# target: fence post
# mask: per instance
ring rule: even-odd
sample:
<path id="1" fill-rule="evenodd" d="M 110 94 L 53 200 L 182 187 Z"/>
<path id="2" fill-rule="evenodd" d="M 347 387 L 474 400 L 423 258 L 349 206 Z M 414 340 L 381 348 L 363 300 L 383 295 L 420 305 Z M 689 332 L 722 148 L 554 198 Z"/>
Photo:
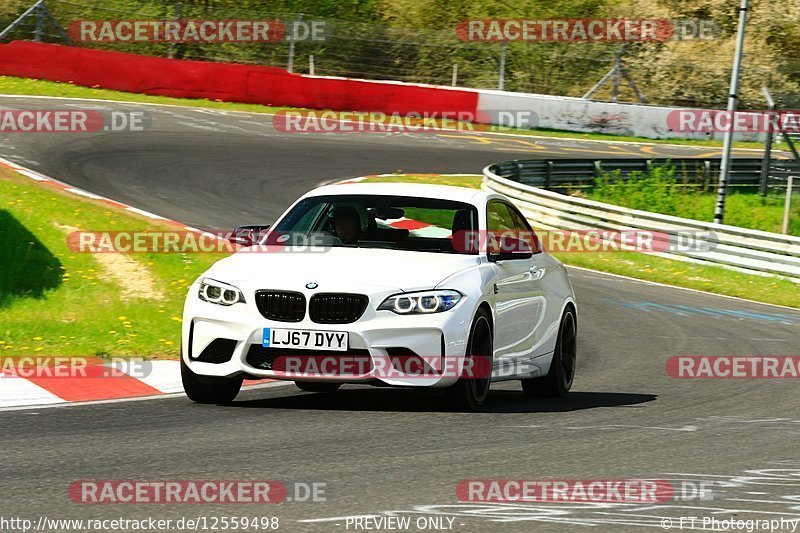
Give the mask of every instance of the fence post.
<path id="1" fill-rule="evenodd" d="M 303 17 L 303 13 L 299 13 L 296 18 L 291 24 L 290 28 L 289 43 L 289 55 L 287 69 L 288 72 L 293 72 L 293 67 L 295 51 L 295 41 L 296 27 Z"/>
<path id="2" fill-rule="evenodd" d="M 39 4 L 38 11 L 37 20 L 34 33 L 34 42 L 42 42 L 43 38 L 44 30 L 44 26 L 46 19 L 46 9 L 43 1 L 42 3 Z"/>
<path id="3" fill-rule="evenodd" d="M 789 174 L 787 181 L 787 189 L 785 199 L 784 211 L 783 215 L 782 228 L 781 232 L 784 234 L 788 234 L 790 214 L 791 200 L 793 189 L 793 175 Z"/>
<path id="4" fill-rule="evenodd" d="M 505 71 L 506 59 L 506 50 L 508 45 L 508 41 L 504 40 L 502 43 L 501 47 L 500 64 L 499 73 L 498 90 L 504 90 Z"/>
<path id="5" fill-rule="evenodd" d="M 711 161 L 707 159 L 703 162 L 703 167 L 704 173 L 703 171 L 702 187 L 701 192 L 706 192 L 710 183 L 711 175 Z"/>
<path id="6" fill-rule="evenodd" d="M 553 168 L 554 164 L 552 160 L 548 160 L 547 163 L 545 177 L 545 181 L 544 188 L 548 190 L 550 189 L 552 173 Z"/>
<path id="7" fill-rule="evenodd" d="M 180 2 L 179 2 L 174 5 L 173 16 L 173 20 L 177 22 L 180 18 L 181 8 L 182 6 Z M 170 41 L 168 48 L 168 53 L 167 57 L 170 59 L 174 59 L 175 53 L 175 42 Z"/>
<path id="8" fill-rule="evenodd" d="M 516 162 L 514 167 L 514 171 L 515 181 L 520 182 L 521 182 L 522 177 L 522 173 L 523 163 L 521 162 Z"/>
<path id="9" fill-rule="evenodd" d="M 760 179 L 760 196 L 766 196 L 770 166 L 771 166 L 771 149 L 773 137 L 773 132 L 771 120 L 768 120 L 768 127 L 764 150 L 764 156 L 762 161 Z M 771 118 L 774 109 L 770 106 L 769 113 Z"/>

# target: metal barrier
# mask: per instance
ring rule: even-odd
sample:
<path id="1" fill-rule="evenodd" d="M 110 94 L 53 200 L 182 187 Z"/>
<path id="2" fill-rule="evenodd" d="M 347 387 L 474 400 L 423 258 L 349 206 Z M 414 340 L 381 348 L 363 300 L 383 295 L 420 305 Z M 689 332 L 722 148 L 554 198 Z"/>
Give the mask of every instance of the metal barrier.
<path id="1" fill-rule="evenodd" d="M 509 196 L 536 228 L 548 230 L 573 230 L 596 229 L 616 231 L 644 230 L 656 233 L 673 244 L 678 243 L 690 232 L 694 232 L 696 243 L 688 247 L 672 246 L 668 251 L 655 253 L 660 256 L 687 261 L 706 263 L 754 274 L 783 276 L 800 284 L 800 237 L 791 236 L 725 225 L 721 225 L 626 208 L 562 194 L 531 185 L 531 183 L 545 183 L 540 176 L 532 176 L 530 169 L 550 169 L 550 185 L 554 183 L 552 171 L 555 161 L 514 161 L 486 166 L 484 170 L 483 190 L 498 192 Z M 506 173 L 513 177 L 514 166 L 524 162 L 523 176 L 528 175 L 527 181 L 518 181 L 500 174 Z M 582 163 L 572 160 L 570 164 L 558 165 L 563 177 L 566 169 L 586 171 L 585 159 Z"/>
<path id="2" fill-rule="evenodd" d="M 687 182 L 715 186 L 719 175 L 720 159 L 675 158 L 671 159 L 605 159 L 601 160 L 583 159 L 517 160 L 491 165 L 492 173 L 528 185 L 547 189 L 580 188 L 591 187 L 602 173 L 619 171 L 620 178 L 625 179 L 634 172 L 649 174 L 654 167 L 667 165 L 674 166 L 676 177 Z M 730 187 L 758 187 L 760 180 L 762 158 L 736 158 L 732 160 L 730 175 Z M 785 182 L 785 174 L 789 172 L 800 173 L 800 165 L 791 160 L 773 160 L 770 167 L 770 179 Z"/>

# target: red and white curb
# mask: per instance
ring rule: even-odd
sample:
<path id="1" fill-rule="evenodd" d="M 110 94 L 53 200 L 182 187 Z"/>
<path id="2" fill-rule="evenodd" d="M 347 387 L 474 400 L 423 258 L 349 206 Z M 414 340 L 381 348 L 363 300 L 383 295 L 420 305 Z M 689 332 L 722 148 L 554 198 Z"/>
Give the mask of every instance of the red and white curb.
<path id="1" fill-rule="evenodd" d="M 183 391 L 180 376 L 179 362 L 167 360 L 148 361 L 146 375 L 134 377 L 121 371 L 112 371 L 111 364 L 88 365 L 77 375 L 66 375 L 62 377 L 53 369 L 50 376 L 47 369 L 36 369 L 33 376 L 20 376 L 5 374 L 0 379 L 0 407 L 58 404 L 68 402 L 79 402 L 159 395 Z"/>
<path id="2" fill-rule="evenodd" d="M 433 238 L 449 238 L 452 234 L 450 229 L 432 225 L 412 219 L 403 217 L 403 218 L 392 220 L 387 220 L 390 226 L 395 228 L 408 230 L 411 235 Z"/>
<path id="3" fill-rule="evenodd" d="M 7 374 L 0 374 L 0 408 L 50 406 L 78 403 L 118 400 L 128 400 L 161 397 L 167 395 L 183 395 L 179 360 L 148 360 L 136 365 L 128 365 L 112 363 L 87 365 L 79 372 L 61 376 L 56 370 L 39 369 L 30 376 L 22 376 Z M 245 380 L 244 385 L 246 389 L 259 388 L 265 384 L 287 384 L 292 382 L 277 382 L 273 380 Z"/>

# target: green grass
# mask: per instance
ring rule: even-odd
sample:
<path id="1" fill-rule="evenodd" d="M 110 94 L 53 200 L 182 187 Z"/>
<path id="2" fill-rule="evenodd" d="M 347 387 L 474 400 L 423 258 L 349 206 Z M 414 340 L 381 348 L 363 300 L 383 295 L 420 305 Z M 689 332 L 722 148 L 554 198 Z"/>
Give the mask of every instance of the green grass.
<path id="1" fill-rule="evenodd" d="M 224 254 L 182 254 L 168 253 L 134 254 L 126 256 L 136 261 L 139 270 L 147 271 L 163 299 L 122 297 L 122 289 L 94 254 L 73 252 L 67 245 L 68 231 L 55 225 L 66 225 L 89 231 L 155 231 L 175 228 L 31 181 L 0 167 L 0 355 L 117 356 L 128 355 L 170 357 L 178 354 L 183 299 L 191 282 Z"/>
<path id="2" fill-rule="evenodd" d="M 134 102 L 171 105 L 262 113 L 274 113 L 278 111 L 292 109 L 288 107 L 277 107 L 254 104 L 224 102 L 220 100 L 178 98 L 172 97 L 131 93 L 109 90 L 96 87 L 91 88 L 71 84 L 24 78 L 0 76 L 0 94 L 47 96 L 111 100 L 125 102 Z"/>
<path id="3" fill-rule="evenodd" d="M 590 199 L 630 208 L 704 221 L 713 221 L 714 207 L 716 203 L 716 194 L 712 186 L 705 189 L 695 186 L 689 186 L 675 175 L 674 167 L 663 166 L 654 168 L 650 174 L 632 173 L 630 179 L 622 180 L 618 171 L 601 176 L 596 185 L 585 194 Z M 724 223 L 731 225 L 777 233 L 781 231 L 784 208 L 784 195 L 772 193 L 764 198 L 754 191 L 743 192 L 732 189 L 726 197 Z M 800 195 L 794 194 L 789 220 L 789 235 L 800 235 Z"/>
<path id="4" fill-rule="evenodd" d="M 703 265 L 668 259 L 648 254 L 633 252 L 569 252 L 553 254 L 566 264 L 651 281 L 763 302 L 800 308 L 800 285 L 787 280 L 740 273 L 719 267 Z M 482 180 L 479 176 L 398 175 L 371 177 L 364 180 L 370 182 L 391 181 L 396 182 L 429 183 L 479 188 Z"/>
<path id="5" fill-rule="evenodd" d="M 298 108 L 268 106 L 264 105 L 227 102 L 219 100 L 177 98 L 171 97 L 122 92 L 94 87 L 90 88 L 67 83 L 62 83 L 24 78 L 0 76 L 0 94 L 49 96 L 100 99 L 118 101 L 162 104 L 259 113 L 269 113 Z M 674 144 L 694 146 L 722 147 L 722 142 L 713 140 L 657 139 L 596 133 L 584 133 L 545 129 L 521 129 L 501 127 L 491 127 L 492 131 L 557 138 L 647 143 Z M 762 149 L 763 144 L 752 142 L 734 142 L 733 146 L 737 148 Z M 474 130 L 478 132 L 487 130 L 478 124 Z"/>
<path id="6" fill-rule="evenodd" d="M 483 179 L 482 175 L 469 174 L 457 175 L 417 174 L 392 174 L 394 175 L 374 176 L 369 176 L 363 181 L 368 182 L 398 182 L 409 183 L 432 184 L 473 188 L 480 188 Z"/>

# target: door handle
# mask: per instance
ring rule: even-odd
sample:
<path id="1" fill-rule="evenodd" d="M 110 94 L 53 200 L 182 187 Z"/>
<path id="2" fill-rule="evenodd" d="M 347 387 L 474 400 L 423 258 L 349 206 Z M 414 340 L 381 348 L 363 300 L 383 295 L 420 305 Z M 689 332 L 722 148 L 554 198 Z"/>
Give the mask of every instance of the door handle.
<path id="1" fill-rule="evenodd" d="M 546 271 L 546 267 L 537 267 L 536 265 L 532 265 L 529 269 L 533 280 L 538 280 L 545 276 Z"/>

